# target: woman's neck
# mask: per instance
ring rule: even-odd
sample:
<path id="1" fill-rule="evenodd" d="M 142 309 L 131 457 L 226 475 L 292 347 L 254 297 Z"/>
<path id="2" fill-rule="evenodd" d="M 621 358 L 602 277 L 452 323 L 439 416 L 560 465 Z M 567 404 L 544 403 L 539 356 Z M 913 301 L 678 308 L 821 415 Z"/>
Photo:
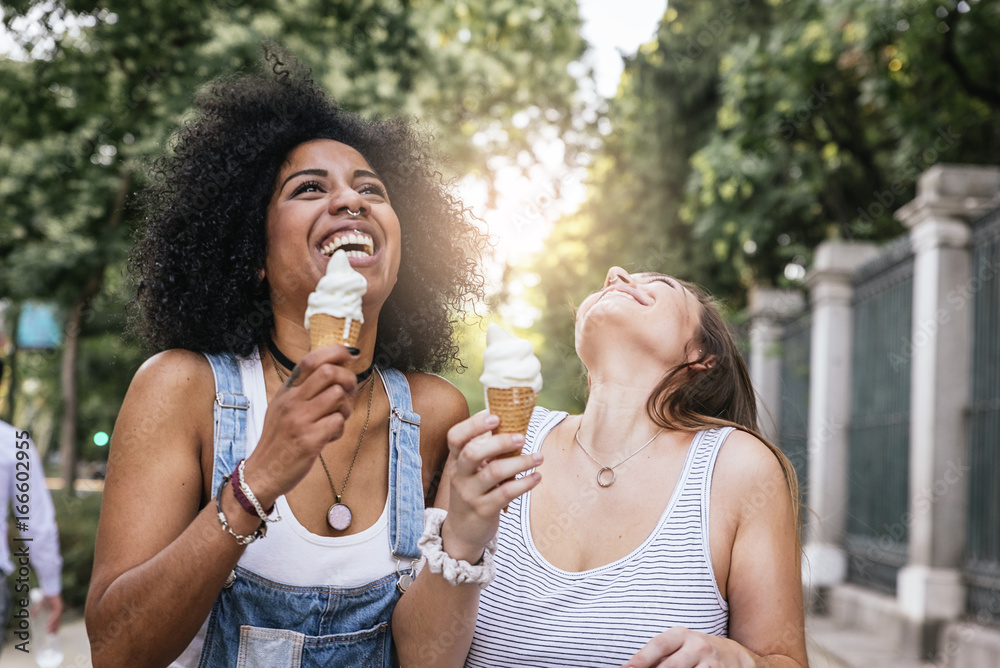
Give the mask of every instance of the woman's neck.
<path id="1" fill-rule="evenodd" d="M 272 340 L 279 350 L 294 363 L 298 363 L 310 349 L 309 331 L 305 329 L 304 324 L 301 320 L 295 321 L 288 317 L 275 313 L 274 318 L 275 325 L 272 334 Z"/>
<path id="2" fill-rule="evenodd" d="M 590 392 L 580 424 L 579 438 L 588 451 L 604 463 L 611 465 L 630 454 L 660 429 L 649 417 L 646 407 L 648 398 L 657 385 L 649 382 L 644 383 L 621 379 L 603 379 L 592 375 Z"/>
<path id="3" fill-rule="evenodd" d="M 294 363 L 298 363 L 311 349 L 309 331 L 305 328 L 302 320 L 275 313 L 274 318 L 275 325 L 272 334 L 272 340 L 281 353 Z M 361 335 L 357 346 L 361 351 L 356 361 L 346 366 L 356 373 L 361 373 L 371 365 L 373 359 L 376 328 L 366 323 L 362 329 Z"/>

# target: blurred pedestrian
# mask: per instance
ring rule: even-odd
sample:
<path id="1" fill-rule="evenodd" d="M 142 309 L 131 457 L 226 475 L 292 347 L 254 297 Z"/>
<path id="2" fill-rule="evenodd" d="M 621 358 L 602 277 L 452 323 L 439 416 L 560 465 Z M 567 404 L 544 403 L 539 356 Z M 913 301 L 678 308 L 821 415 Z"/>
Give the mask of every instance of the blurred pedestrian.
<path id="1" fill-rule="evenodd" d="M 48 633 L 56 633 L 59 629 L 63 604 L 61 596 L 61 573 L 62 561 L 59 549 L 59 539 L 54 506 L 47 486 L 41 461 L 27 431 L 20 430 L 0 420 L 0 507 L 3 511 L 0 521 L 0 573 L 4 578 L 0 585 L 0 629 L 6 629 L 14 608 L 28 608 L 29 594 L 29 574 L 33 568 L 42 592 L 41 611 L 49 615 Z M 8 540 L 9 515 L 12 510 L 19 538 Z M 7 586 L 6 577 L 17 573 L 12 590 Z M 0 380 L 3 376 L 3 364 L 0 360 Z M 27 631 L 16 625 L 15 630 Z M 10 549 L 12 541 L 14 545 L 13 554 Z"/>

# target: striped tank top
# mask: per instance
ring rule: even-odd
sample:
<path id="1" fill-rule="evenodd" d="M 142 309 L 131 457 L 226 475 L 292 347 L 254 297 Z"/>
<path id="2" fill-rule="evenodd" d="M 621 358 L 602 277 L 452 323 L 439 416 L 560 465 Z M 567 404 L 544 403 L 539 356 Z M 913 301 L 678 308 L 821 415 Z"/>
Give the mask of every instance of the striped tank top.
<path id="1" fill-rule="evenodd" d="M 496 556 L 496 579 L 482 592 L 475 632 L 465 666 L 473 668 L 550 668 L 558 666 L 620 666 L 654 636 L 676 625 L 725 638 L 728 626 L 728 606 L 717 587 L 710 555 L 708 531 L 709 497 L 712 474 L 717 455 L 731 428 L 719 428 L 696 433 L 676 486 L 657 525 L 644 542 L 630 554 L 609 564 L 582 572 L 568 572 L 552 566 L 539 553 L 531 537 L 529 521 L 530 492 L 513 501 L 501 517 Z M 524 453 L 535 453 L 550 430 L 566 417 L 566 413 L 536 408 L 526 436 Z"/>

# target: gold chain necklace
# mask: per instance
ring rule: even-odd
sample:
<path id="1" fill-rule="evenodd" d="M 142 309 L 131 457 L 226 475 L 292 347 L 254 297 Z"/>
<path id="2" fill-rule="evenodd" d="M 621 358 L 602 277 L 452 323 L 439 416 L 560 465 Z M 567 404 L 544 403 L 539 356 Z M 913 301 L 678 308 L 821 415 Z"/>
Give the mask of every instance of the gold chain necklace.
<path id="1" fill-rule="evenodd" d="M 370 421 L 375 385 L 373 381 L 375 375 L 373 372 L 365 382 L 370 384 L 369 395 L 367 405 L 366 419 L 353 456 L 349 469 L 339 493 L 338 493 L 321 451 L 319 457 L 334 495 L 336 499 L 327 512 L 327 521 L 330 527 L 338 531 L 343 531 L 350 527 L 353 517 L 352 512 L 348 506 L 342 502 L 342 497 L 352 472 Z M 286 379 L 281 372 L 272 354 L 271 357 L 272 364 L 280 381 L 284 383 Z"/>
<path id="2" fill-rule="evenodd" d="M 362 444 L 369 423 L 374 392 L 374 382 L 372 382 L 369 393 L 366 418 L 349 470 L 339 493 L 337 491 L 328 468 L 321 452 L 319 457 L 336 500 L 327 512 L 327 523 L 334 529 L 338 531 L 344 531 L 350 526 L 353 517 L 350 508 L 341 501 Z"/>

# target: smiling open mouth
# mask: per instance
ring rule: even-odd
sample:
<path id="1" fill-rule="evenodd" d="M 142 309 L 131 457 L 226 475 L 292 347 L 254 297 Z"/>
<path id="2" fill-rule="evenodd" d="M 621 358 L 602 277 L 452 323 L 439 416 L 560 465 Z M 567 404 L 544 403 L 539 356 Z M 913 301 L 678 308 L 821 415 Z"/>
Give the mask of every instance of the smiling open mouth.
<path id="1" fill-rule="evenodd" d="M 612 289 L 607 291 L 603 294 L 608 295 L 613 295 L 611 294 L 621 295 L 627 297 L 633 301 L 636 301 L 637 303 L 641 303 L 633 294 L 620 290 Z"/>
<path id="2" fill-rule="evenodd" d="M 323 254 L 327 256 L 332 256 L 334 252 L 341 249 L 345 251 L 348 257 L 368 257 L 372 255 L 374 251 L 374 245 L 373 238 L 366 234 L 355 231 L 355 232 L 339 235 L 326 244 L 320 249 Z"/>

